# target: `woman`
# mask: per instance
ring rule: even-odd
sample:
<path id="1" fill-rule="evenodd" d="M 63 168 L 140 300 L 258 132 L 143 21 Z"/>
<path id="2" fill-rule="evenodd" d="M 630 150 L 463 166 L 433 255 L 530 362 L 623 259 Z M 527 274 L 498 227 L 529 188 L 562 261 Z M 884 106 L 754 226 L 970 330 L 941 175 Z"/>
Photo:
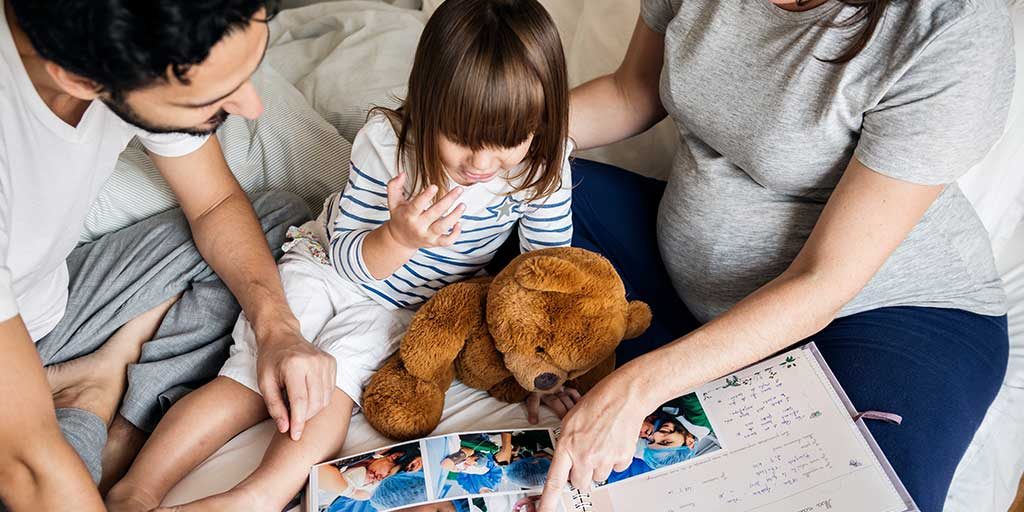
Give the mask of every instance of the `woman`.
<path id="1" fill-rule="evenodd" d="M 1003 0 L 897 2 L 884 0 L 754 0 L 742 2 L 646 0 L 622 67 L 573 91 L 571 133 L 580 150 L 607 144 L 641 133 L 669 114 L 676 123 L 683 143 L 666 185 L 601 166 L 582 164 L 574 171 L 575 244 L 602 252 L 617 265 L 633 297 L 651 303 L 655 321 L 645 342 L 649 351 L 619 368 L 580 401 L 566 417 L 542 510 L 553 510 L 557 490 L 568 479 L 582 489 L 628 467 L 643 417 L 665 400 L 812 337 L 857 408 L 901 413 L 903 425 L 871 424 L 870 429 L 921 510 L 939 511 L 957 464 L 1000 385 L 1007 365 L 1006 305 L 985 231 L 954 180 L 982 158 L 1003 130 L 1012 89 L 1013 64 L 1011 27 Z M 944 450 L 934 450 L 935 438 L 943 439 Z"/>

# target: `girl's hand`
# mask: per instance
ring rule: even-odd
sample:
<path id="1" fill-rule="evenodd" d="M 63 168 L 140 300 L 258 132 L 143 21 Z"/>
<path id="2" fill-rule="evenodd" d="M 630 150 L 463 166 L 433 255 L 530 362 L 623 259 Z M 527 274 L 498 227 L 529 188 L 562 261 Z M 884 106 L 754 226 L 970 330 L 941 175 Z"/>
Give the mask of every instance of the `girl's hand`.
<path id="1" fill-rule="evenodd" d="M 581 399 L 581 395 L 577 390 L 570 387 L 566 387 L 554 393 L 547 394 L 533 393 L 527 398 L 528 419 L 531 425 L 539 423 L 539 411 L 541 403 L 553 410 L 559 419 L 563 419 L 568 413 Z"/>
<path id="2" fill-rule="evenodd" d="M 583 492 L 589 491 L 593 483 L 607 480 L 612 471 L 624 471 L 631 464 L 637 441 L 639 427 L 649 411 L 644 411 L 640 400 L 633 399 L 628 392 L 628 381 L 614 378 L 614 374 L 601 382 L 575 405 L 564 418 L 558 443 L 544 489 L 539 512 L 552 512 L 557 511 L 567 480 Z"/>
<path id="3" fill-rule="evenodd" d="M 530 496 L 528 497 L 521 498 L 513 505 L 512 512 L 536 512 L 536 507 L 539 496 Z"/>
<path id="4" fill-rule="evenodd" d="M 406 199 L 403 192 L 407 174 L 403 172 L 391 180 L 387 185 L 388 204 L 390 219 L 384 225 L 393 240 L 399 245 L 412 251 L 425 248 L 451 246 L 458 238 L 461 231 L 459 220 L 465 209 L 465 204 L 459 204 L 449 214 L 445 214 L 462 192 L 462 188 L 456 188 L 448 192 L 441 200 L 431 204 L 438 190 L 436 186 L 431 185 L 411 199 Z"/>

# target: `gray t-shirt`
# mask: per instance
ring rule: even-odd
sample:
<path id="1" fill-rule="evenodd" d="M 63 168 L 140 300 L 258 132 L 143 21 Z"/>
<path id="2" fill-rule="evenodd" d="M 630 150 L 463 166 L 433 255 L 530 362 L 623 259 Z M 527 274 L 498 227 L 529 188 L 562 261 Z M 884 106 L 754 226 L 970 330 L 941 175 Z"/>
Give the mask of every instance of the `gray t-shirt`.
<path id="1" fill-rule="evenodd" d="M 841 316 L 887 306 L 921 306 L 962 309 L 986 315 L 1005 314 L 1005 299 L 985 229 L 954 181 L 982 158 L 1002 133 L 1008 112 L 1014 73 L 1012 30 L 1004 0 L 893 0 L 868 47 L 846 66 L 822 62 L 839 55 L 860 26 L 840 25 L 856 10 L 834 0 L 804 12 L 788 12 L 764 0 L 643 0 L 642 16 L 648 26 L 665 36 L 665 61 L 661 82 L 661 101 L 679 128 L 682 141 L 660 208 L 658 233 L 661 251 L 677 292 L 699 320 L 708 321 L 784 271 L 799 252 L 853 155 L 874 171 L 897 179 L 920 184 L 950 184 L 861 293 L 841 310 Z"/>

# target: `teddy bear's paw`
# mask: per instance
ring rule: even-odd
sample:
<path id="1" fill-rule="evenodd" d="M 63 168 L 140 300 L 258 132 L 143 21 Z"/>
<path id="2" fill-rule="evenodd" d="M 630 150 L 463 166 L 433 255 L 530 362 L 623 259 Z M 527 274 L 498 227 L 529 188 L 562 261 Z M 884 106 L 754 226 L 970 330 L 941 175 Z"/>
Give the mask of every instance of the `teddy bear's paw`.
<path id="1" fill-rule="evenodd" d="M 434 430 L 440 421 L 443 410 L 445 394 L 434 384 L 417 378 L 407 372 L 398 360 L 392 360 L 375 374 L 364 393 L 362 406 L 368 421 L 374 428 L 387 437 L 398 440 L 410 440 L 427 436 Z"/>

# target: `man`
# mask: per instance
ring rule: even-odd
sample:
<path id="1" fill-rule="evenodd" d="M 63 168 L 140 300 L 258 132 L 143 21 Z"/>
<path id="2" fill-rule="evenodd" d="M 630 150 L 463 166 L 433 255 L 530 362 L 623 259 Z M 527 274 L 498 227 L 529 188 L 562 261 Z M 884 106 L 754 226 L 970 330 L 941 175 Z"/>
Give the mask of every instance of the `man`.
<path id="1" fill-rule="evenodd" d="M 303 340 L 283 293 L 269 245 L 278 247 L 289 225 L 301 223 L 308 214 L 298 201 L 280 193 L 263 195 L 251 204 L 227 168 L 214 132 L 229 114 L 257 118 L 263 107 L 249 79 L 260 63 L 268 41 L 269 0 L 164 0 L 157 2 L 74 0 L 0 0 L 0 259 L 0 499 L 13 510 L 55 510 L 73 503 L 78 510 L 104 509 L 94 481 L 116 479 L 165 408 L 191 386 L 215 375 L 230 343 L 227 336 L 242 306 L 259 338 L 259 379 L 269 410 L 282 431 L 301 431 L 304 422 L 323 407 L 334 382 L 334 361 Z M 183 207 L 75 248 L 86 213 L 120 153 L 132 137 L 138 137 Z"/>

